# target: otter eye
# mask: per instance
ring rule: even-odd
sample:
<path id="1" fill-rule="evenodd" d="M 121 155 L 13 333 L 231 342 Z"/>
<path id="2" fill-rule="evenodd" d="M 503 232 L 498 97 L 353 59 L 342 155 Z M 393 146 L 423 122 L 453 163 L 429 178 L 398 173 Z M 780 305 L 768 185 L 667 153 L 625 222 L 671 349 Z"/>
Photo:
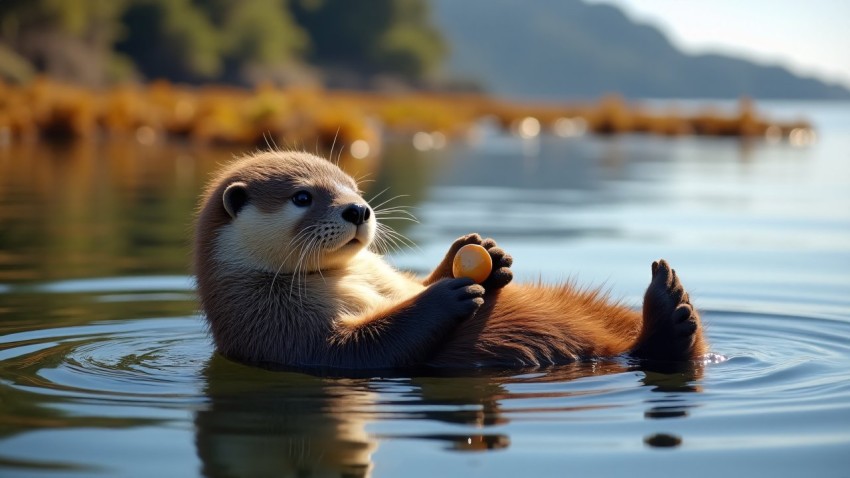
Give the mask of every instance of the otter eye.
<path id="1" fill-rule="evenodd" d="M 291 197 L 292 203 L 299 207 L 305 207 L 309 206 L 312 202 L 312 197 L 310 193 L 306 191 L 298 191 Z"/>

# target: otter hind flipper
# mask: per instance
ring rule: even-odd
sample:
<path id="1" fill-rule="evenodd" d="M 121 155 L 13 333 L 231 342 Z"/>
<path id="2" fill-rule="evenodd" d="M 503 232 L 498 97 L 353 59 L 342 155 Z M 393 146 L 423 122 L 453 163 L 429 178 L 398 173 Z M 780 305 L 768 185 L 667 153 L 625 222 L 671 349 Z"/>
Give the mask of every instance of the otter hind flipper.
<path id="1" fill-rule="evenodd" d="M 645 359 L 672 361 L 693 360 L 698 359 L 705 353 L 707 348 L 703 334 L 703 328 L 699 315 L 690 302 L 689 296 L 675 272 L 664 259 L 652 263 L 652 280 L 646 291 L 644 298 L 642 331 L 630 355 Z"/>

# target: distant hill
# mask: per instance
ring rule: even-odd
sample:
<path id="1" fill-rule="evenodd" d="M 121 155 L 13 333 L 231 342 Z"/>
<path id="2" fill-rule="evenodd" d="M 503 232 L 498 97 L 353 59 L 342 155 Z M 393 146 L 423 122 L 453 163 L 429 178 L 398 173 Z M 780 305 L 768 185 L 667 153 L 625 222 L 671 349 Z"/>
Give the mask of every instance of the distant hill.
<path id="1" fill-rule="evenodd" d="M 676 49 L 659 29 L 636 23 L 615 6 L 586 4 L 579 0 L 432 0 L 433 18 L 452 50 L 448 64 L 449 73 L 457 77 L 479 81 L 489 92 L 521 98 L 576 98 L 597 97 L 605 93 L 618 92 L 628 97 L 649 98 L 733 98 L 745 95 L 757 98 L 833 99 L 850 99 L 850 90 L 838 85 L 796 75 L 783 67 L 761 65 L 730 56 L 716 54 L 688 55 Z"/>

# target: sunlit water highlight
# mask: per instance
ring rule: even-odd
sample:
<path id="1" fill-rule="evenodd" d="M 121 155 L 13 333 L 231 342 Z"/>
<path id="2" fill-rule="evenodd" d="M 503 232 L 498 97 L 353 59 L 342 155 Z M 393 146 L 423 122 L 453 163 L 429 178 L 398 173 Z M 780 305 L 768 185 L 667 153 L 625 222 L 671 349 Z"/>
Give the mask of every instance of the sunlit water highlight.
<path id="1" fill-rule="evenodd" d="M 850 458 L 850 108 L 813 107 L 820 141 L 805 149 L 763 144 L 744 146 L 733 140 L 579 139 L 544 137 L 532 145 L 516 138 L 493 138 L 433 155 L 391 148 L 370 189 L 405 192 L 422 224 L 402 224 L 401 231 L 419 244 L 419 249 L 392 255 L 397 265 L 425 272 L 457 235 L 476 230 L 496 238 L 515 256 L 519 280 L 575 278 L 581 284 L 604 284 L 613 296 L 637 307 L 653 259 L 666 256 L 677 269 L 703 315 L 713 350 L 727 358 L 692 370 L 653 370 L 622 361 L 583 363 L 541 370 L 465 371 L 416 377 L 328 378 L 250 368 L 215 357 L 195 300 L 192 279 L 186 273 L 189 217 L 201 181 L 228 153 L 144 149 L 120 156 L 149 161 L 136 165 L 105 150 L 76 152 L 66 159 L 37 150 L 0 152 L 0 306 L 0 476 L 488 476 L 662 476 L 683 473 L 693 476 L 848 476 Z"/>

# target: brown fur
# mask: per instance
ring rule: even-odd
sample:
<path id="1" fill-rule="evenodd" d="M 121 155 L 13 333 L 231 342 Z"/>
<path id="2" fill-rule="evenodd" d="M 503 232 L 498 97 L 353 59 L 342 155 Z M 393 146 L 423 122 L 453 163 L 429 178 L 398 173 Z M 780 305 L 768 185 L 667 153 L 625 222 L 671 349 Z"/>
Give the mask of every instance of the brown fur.
<path id="1" fill-rule="evenodd" d="M 590 357 L 613 357 L 630 351 L 640 331 L 641 321 L 639 313 L 625 307 L 608 303 L 598 291 L 580 291 L 569 285 L 526 285 L 506 286 L 502 291 L 485 298 L 485 303 L 473 319 L 461 323 L 456 332 L 435 358 L 436 364 L 447 365 L 466 362 L 484 364 L 501 363 L 531 365 L 562 363 Z"/>
<path id="2" fill-rule="evenodd" d="M 700 322 L 675 274 L 664 261 L 655 263 L 642 314 L 608 300 L 597 291 L 581 291 L 570 285 L 511 284 L 511 258 L 492 241 L 474 234 L 457 239 L 431 275 L 422 280 L 396 270 L 366 248 L 374 235 L 375 214 L 359 226 L 339 218 L 350 204 L 364 204 L 352 179 L 328 161 L 304 153 L 278 152 L 246 157 L 228 166 L 213 180 L 202 199 L 196 227 L 195 264 L 200 298 L 218 350 L 227 357 L 250 363 L 268 362 L 297 367 L 386 368 L 423 365 L 450 366 L 535 366 L 630 353 L 642 358 L 669 360 L 696 360 L 708 351 Z M 456 250 L 468 242 L 486 246 L 494 260 L 493 272 L 482 287 L 464 279 L 451 279 L 450 264 Z M 309 207 L 294 206 L 290 199 L 299 189 L 311 192 L 313 201 Z"/>

